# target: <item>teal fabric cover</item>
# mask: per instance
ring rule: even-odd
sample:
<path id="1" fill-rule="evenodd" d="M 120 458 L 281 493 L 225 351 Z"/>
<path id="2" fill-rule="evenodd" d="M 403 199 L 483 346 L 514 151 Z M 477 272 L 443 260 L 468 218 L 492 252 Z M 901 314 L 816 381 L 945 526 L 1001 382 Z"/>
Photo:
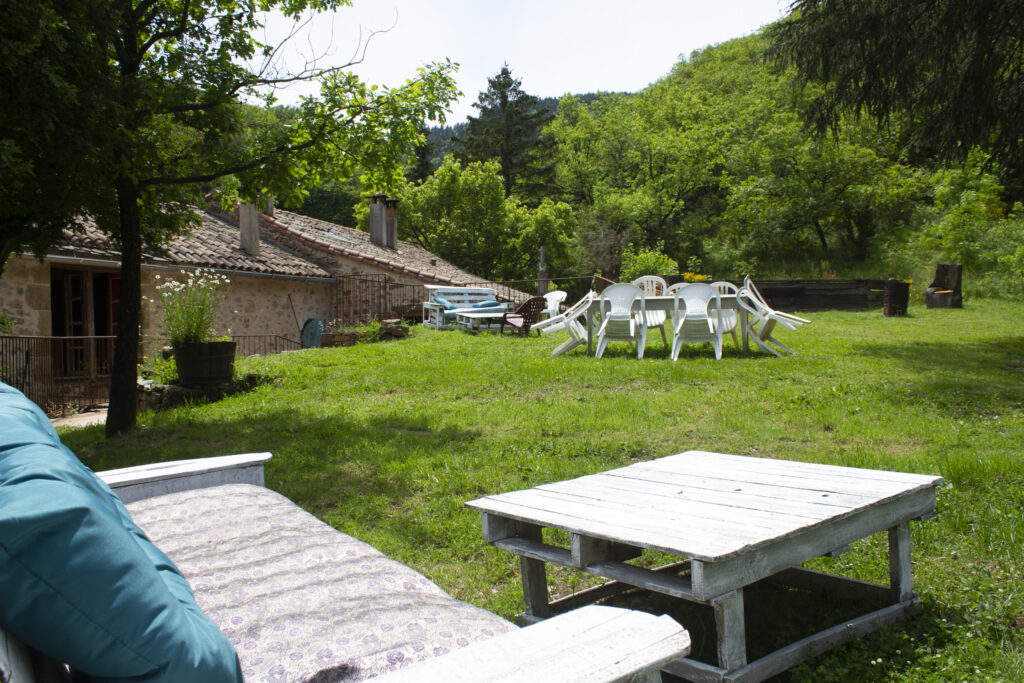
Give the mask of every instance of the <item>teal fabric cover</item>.
<path id="1" fill-rule="evenodd" d="M 439 304 L 447 311 L 453 310 L 457 307 L 453 303 L 442 297 L 434 297 L 432 302 Z"/>
<path id="2" fill-rule="evenodd" d="M 222 683 L 243 680 L 235 651 L 229 641 L 196 605 L 190 586 L 169 559 L 151 543 L 133 521 L 118 497 L 62 444 L 45 414 L 18 391 L 0 382 L 0 623 L 8 632 L 47 655 L 102 682 L 129 679 L 138 683 Z"/>
<path id="3" fill-rule="evenodd" d="M 502 306 L 501 302 L 495 301 L 483 301 L 472 304 L 472 308 L 486 308 Z"/>

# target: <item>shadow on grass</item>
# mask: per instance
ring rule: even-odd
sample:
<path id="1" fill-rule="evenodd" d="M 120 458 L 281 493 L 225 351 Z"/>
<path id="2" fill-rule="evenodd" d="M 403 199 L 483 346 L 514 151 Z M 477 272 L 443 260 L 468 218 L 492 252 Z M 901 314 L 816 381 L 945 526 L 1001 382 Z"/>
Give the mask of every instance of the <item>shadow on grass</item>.
<path id="1" fill-rule="evenodd" d="M 914 374 L 906 383 L 910 391 L 917 396 L 926 396 L 937 408 L 948 409 L 953 413 L 997 410 L 1004 406 L 1014 406 L 1024 399 L 1024 336 L 1018 337 L 1006 337 L 980 342 L 967 342 L 955 339 L 911 344 L 903 343 L 864 343 L 853 346 L 855 352 L 866 357 L 898 364 Z"/>
<path id="2" fill-rule="evenodd" d="M 348 419 L 344 416 L 316 417 L 285 411 L 262 411 L 249 416 L 227 420 L 194 422 L 186 428 L 181 421 L 146 428 L 144 442 L 135 436 L 104 440 L 102 430 L 76 430 L 63 435 L 64 443 L 91 469 L 99 471 L 145 463 L 250 452 L 271 452 L 274 457 L 266 466 L 266 484 L 315 514 L 322 515 L 341 506 L 354 507 L 367 497 L 399 501 L 411 494 L 416 481 L 410 476 L 395 476 L 394 469 L 416 454 L 428 453 L 437 458 L 453 457 L 468 442 L 480 437 L 477 431 L 448 426 L 436 430 L 421 418 L 392 414 L 382 415 L 368 421 Z"/>
<path id="3" fill-rule="evenodd" d="M 752 662 L 794 642 L 885 606 L 882 602 L 842 600 L 819 593 L 762 583 L 746 589 L 744 595 L 748 663 Z M 924 610 L 831 650 L 826 663 L 813 656 L 769 681 L 814 680 L 878 680 L 881 675 L 879 660 L 888 668 L 907 668 L 922 656 L 911 643 L 927 643 L 933 647 L 944 647 L 955 638 L 939 613 L 932 609 Z M 692 639 L 691 658 L 717 666 L 717 643 L 716 626 L 712 608 L 635 588 L 604 603 L 670 616 L 687 629 Z M 663 681 L 674 683 L 683 679 L 663 674 Z M 823 665 L 827 675 L 817 669 Z"/>

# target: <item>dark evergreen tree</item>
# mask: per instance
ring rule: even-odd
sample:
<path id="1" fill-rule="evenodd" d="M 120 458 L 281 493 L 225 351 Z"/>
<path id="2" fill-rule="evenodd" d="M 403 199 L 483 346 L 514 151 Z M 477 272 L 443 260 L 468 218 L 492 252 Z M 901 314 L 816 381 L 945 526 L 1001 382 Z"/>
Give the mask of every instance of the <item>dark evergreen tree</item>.
<path id="1" fill-rule="evenodd" d="M 826 83 L 824 93 L 814 101 L 812 113 L 821 132 L 837 126 L 846 112 L 867 113 L 883 124 L 897 120 L 907 134 L 906 147 L 913 149 L 934 149 L 942 159 L 964 159 L 973 146 L 980 146 L 1019 175 L 1024 173 L 1024 4 L 1021 0 L 877 0 L 873 2 L 836 2 L 829 0 L 795 0 L 792 15 L 767 30 L 773 45 L 769 56 L 782 65 L 795 66 L 803 80 Z"/>
<path id="2" fill-rule="evenodd" d="M 514 79 L 507 64 L 493 77 L 488 79 L 488 89 L 480 93 L 478 102 L 473 105 L 480 113 L 475 117 L 467 117 L 468 125 L 465 136 L 456 151 L 457 158 L 464 162 L 496 160 L 500 166 L 506 196 L 515 195 L 529 205 L 538 203 L 550 187 L 553 174 L 552 155 L 544 153 L 548 143 L 541 137 L 541 131 L 553 117 L 546 108 L 538 107 L 538 99 L 522 90 L 520 79 Z"/>
<path id="3" fill-rule="evenodd" d="M 407 181 L 415 183 L 422 183 L 432 174 L 436 167 L 434 161 L 434 150 L 431 141 L 430 130 L 424 125 L 420 131 L 424 138 L 424 143 L 416 148 L 414 158 L 410 167 L 406 170 L 405 175 Z"/>

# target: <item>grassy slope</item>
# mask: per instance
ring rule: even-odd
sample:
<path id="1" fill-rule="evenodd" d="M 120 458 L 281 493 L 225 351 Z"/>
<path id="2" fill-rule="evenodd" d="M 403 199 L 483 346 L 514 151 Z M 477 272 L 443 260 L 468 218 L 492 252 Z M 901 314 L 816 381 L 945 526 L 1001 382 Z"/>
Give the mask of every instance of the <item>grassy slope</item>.
<path id="1" fill-rule="evenodd" d="M 614 345 L 600 362 L 577 351 L 554 360 L 547 357 L 562 335 L 525 339 L 417 329 L 406 342 L 298 352 L 247 361 L 244 368 L 276 377 L 275 383 L 219 403 L 146 416 L 133 436 L 104 442 L 99 427 L 65 431 L 62 438 L 94 470 L 208 454 L 269 450 L 268 484 L 338 528 L 423 571 L 454 595 L 511 618 L 521 607 L 515 558 L 481 543 L 478 515 L 462 507 L 465 500 L 693 449 L 941 474 L 949 483 L 940 490 L 938 518 L 913 526 L 915 585 L 926 606 L 921 616 L 794 670 L 790 678 L 821 680 L 1024 679 L 1024 600 L 1020 541 L 1024 522 L 1024 338 L 1019 331 L 1024 305 L 976 300 L 964 311 L 912 309 L 910 317 L 885 319 L 877 312 L 815 314 L 812 326 L 782 335 L 801 355 L 784 360 L 736 351 L 729 340 L 723 360 L 716 363 L 708 347 L 693 347 L 672 364 L 657 332 L 653 332 L 645 359 L 639 363 L 625 344 Z M 886 540 L 881 533 L 834 560 L 818 560 L 812 565 L 879 582 L 887 581 Z M 549 572 L 554 595 L 591 581 L 570 571 Z"/>

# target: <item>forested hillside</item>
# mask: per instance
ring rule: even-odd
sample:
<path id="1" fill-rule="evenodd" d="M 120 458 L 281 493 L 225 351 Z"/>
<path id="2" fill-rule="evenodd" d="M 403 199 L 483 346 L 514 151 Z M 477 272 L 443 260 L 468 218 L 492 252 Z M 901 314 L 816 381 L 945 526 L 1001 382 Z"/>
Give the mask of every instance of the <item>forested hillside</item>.
<path id="1" fill-rule="evenodd" d="M 516 170 L 514 187 L 503 154 L 466 156 L 471 121 L 429 130 L 425 151 L 434 174 L 413 177 L 390 191 L 403 200 L 400 224 L 405 235 L 483 277 L 526 278 L 535 276 L 540 247 L 545 246 L 549 274 L 618 276 L 624 252 L 663 254 L 681 270 L 698 269 L 714 276 L 861 276 L 927 279 L 937 261 L 963 263 L 975 292 L 1019 291 L 1024 259 L 1024 217 L 997 164 L 979 148 L 955 162 L 943 161 L 919 144 L 908 146 L 913 119 L 893 117 L 883 129 L 868 118 L 843 118 L 830 135 L 815 135 L 809 120 L 809 105 L 822 93 L 820 86 L 799 82 L 793 71 L 772 67 L 765 59 L 768 39 L 758 34 L 703 49 L 676 64 L 667 76 L 638 93 L 567 95 L 557 102 L 529 97 L 528 85 L 513 81 L 511 98 L 483 92 L 475 116 L 505 120 L 508 133 L 528 125 L 528 116 L 515 110 L 516 97 L 548 116 L 543 131 L 518 139 L 516 153 L 533 164 Z M 511 102 L 504 111 L 492 111 L 502 100 Z"/>

